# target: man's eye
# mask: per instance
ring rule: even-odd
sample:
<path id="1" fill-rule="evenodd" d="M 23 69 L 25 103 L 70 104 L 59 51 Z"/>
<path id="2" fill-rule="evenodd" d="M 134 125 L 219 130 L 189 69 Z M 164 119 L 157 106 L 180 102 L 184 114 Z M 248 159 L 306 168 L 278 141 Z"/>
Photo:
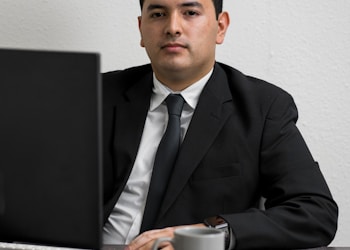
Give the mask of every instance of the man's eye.
<path id="1" fill-rule="evenodd" d="M 198 12 L 189 10 L 190 11 L 186 11 L 185 14 L 186 15 L 190 16 L 194 16 L 198 15 Z"/>
<path id="2" fill-rule="evenodd" d="M 152 13 L 151 16 L 153 18 L 157 18 L 165 16 L 165 13 L 159 12 L 155 12 L 157 13 Z"/>

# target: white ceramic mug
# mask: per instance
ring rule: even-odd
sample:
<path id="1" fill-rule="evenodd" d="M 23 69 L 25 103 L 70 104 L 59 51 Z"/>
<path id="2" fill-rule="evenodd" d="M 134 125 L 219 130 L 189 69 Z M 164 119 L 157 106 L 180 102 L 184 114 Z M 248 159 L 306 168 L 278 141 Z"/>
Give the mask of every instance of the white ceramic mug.
<path id="1" fill-rule="evenodd" d="M 176 250 L 225 250 L 225 237 L 224 232 L 217 229 L 211 228 L 192 228 L 188 227 L 184 228 L 176 229 L 174 233 L 174 238 L 160 238 L 156 240 L 153 246 L 153 250 L 158 250 L 159 245 L 163 242 L 170 242 Z"/>

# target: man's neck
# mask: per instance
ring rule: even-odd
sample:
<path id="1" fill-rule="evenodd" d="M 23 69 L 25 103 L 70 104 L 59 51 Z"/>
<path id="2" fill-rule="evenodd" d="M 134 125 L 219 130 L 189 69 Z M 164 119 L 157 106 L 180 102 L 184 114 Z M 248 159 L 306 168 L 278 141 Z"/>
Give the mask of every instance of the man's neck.
<path id="1" fill-rule="evenodd" d="M 197 82 L 207 75 L 207 74 L 213 70 L 213 66 L 207 70 L 195 75 L 193 74 L 188 74 L 172 72 L 173 73 L 162 74 L 158 72 L 154 71 L 156 77 L 161 83 L 169 88 L 174 91 L 181 91 L 187 88 L 193 84 Z"/>
<path id="2" fill-rule="evenodd" d="M 206 78 L 206 82 L 208 80 L 213 71 L 213 68 L 211 68 L 205 75 L 195 78 L 190 79 L 192 80 L 184 81 L 170 81 L 172 82 L 166 81 L 162 81 L 162 79 L 159 79 L 157 75 L 155 73 L 155 77 L 157 81 L 164 85 L 168 88 L 175 92 L 180 92 L 197 83 L 203 79 Z"/>

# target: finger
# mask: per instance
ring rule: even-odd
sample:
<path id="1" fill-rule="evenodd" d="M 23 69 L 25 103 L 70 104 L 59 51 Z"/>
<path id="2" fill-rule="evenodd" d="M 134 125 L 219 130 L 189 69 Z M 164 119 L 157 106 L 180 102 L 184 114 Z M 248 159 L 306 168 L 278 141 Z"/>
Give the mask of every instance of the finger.
<path id="1" fill-rule="evenodd" d="M 143 248 L 146 249 L 151 249 L 155 240 L 161 237 L 173 237 L 173 233 L 174 229 L 172 228 L 167 228 L 163 229 L 160 229 L 147 231 L 138 236 L 128 245 L 130 250 L 138 250 Z"/>
<path id="2" fill-rule="evenodd" d="M 171 244 L 168 244 L 168 246 L 162 247 L 161 246 L 161 250 L 174 250 L 174 249 Z"/>
<path id="3" fill-rule="evenodd" d="M 165 242 L 161 242 L 158 246 L 158 249 L 164 250 L 173 249 L 171 243 L 166 241 Z M 153 243 L 152 246 L 150 247 L 153 247 Z"/>
<path id="4" fill-rule="evenodd" d="M 132 250 L 151 249 L 153 245 L 155 240 L 161 237 L 173 237 L 174 235 L 174 231 L 177 229 L 187 227 L 205 227 L 205 225 L 201 223 L 201 224 L 188 225 L 184 225 L 172 227 L 165 228 L 163 229 L 159 229 L 147 231 L 143 233 L 138 236 L 128 245 L 129 249 L 130 250 Z M 163 246 L 171 247 L 171 245 L 167 244 Z"/>

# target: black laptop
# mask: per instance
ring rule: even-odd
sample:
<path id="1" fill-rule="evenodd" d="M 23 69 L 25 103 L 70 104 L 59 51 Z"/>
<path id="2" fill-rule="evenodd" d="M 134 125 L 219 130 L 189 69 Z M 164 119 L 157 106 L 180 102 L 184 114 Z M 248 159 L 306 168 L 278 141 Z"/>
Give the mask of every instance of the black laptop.
<path id="1" fill-rule="evenodd" d="M 38 244 L 77 248 L 91 248 L 96 249 L 101 247 L 102 227 L 102 192 L 101 173 L 102 165 L 101 120 L 101 91 L 99 57 L 98 53 L 89 53 L 4 49 L 0 49 L 0 241 Z"/>

